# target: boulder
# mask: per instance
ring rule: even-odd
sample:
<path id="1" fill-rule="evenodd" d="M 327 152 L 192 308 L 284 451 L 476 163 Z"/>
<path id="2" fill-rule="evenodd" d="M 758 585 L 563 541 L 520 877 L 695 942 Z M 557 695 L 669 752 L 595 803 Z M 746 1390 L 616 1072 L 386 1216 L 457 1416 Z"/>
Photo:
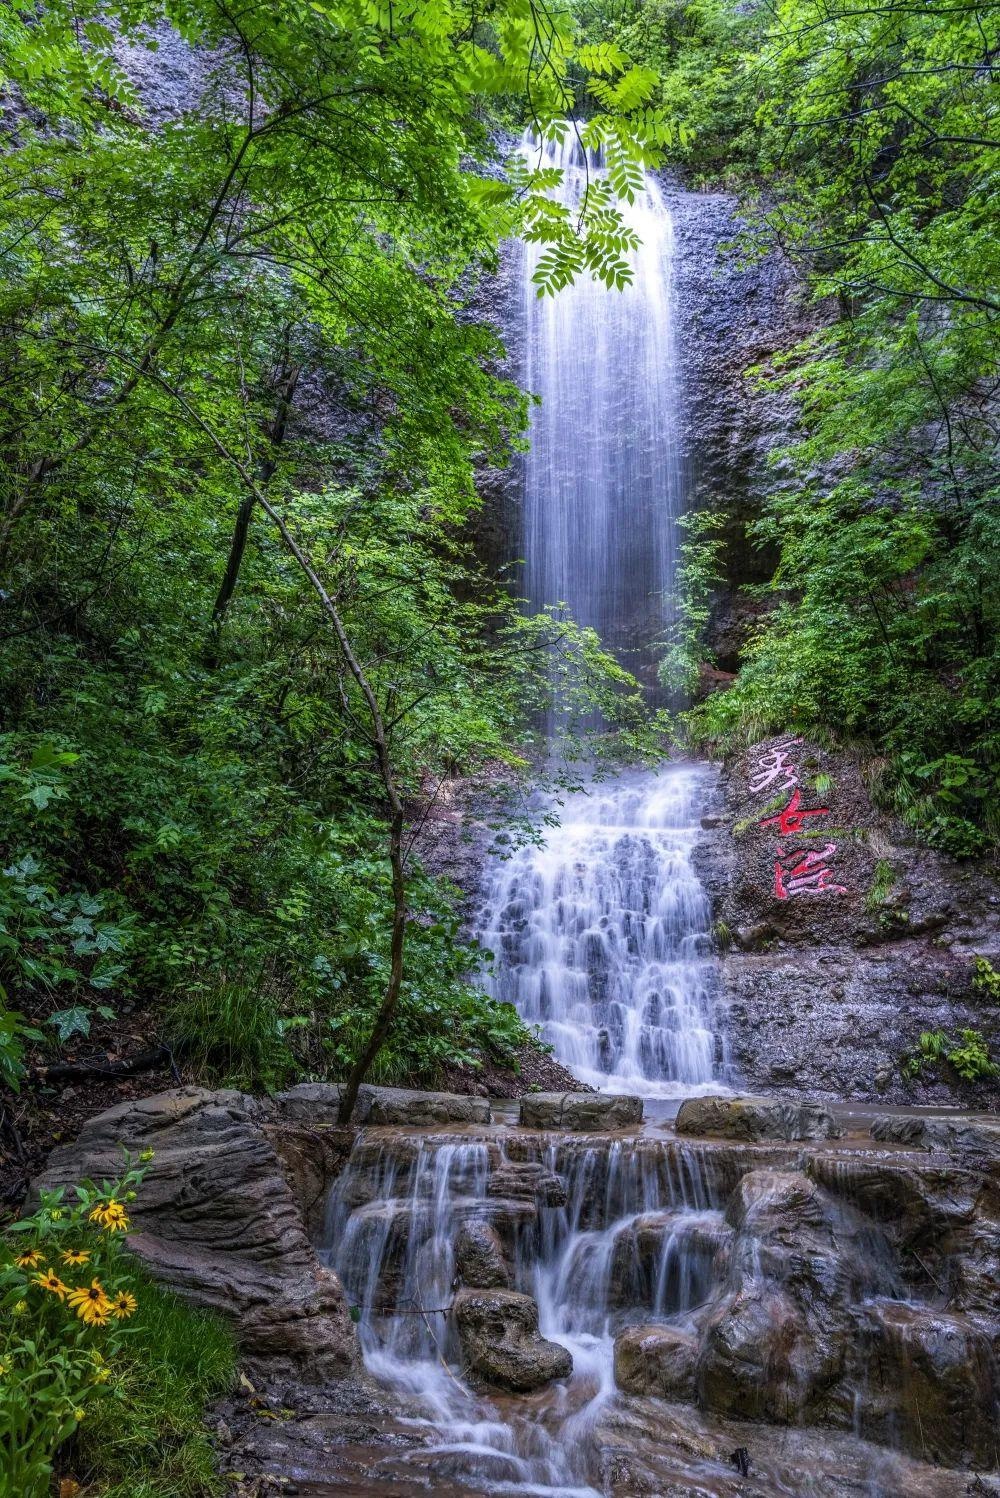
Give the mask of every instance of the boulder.
<path id="1" fill-rule="evenodd" d="M 511 1275 L 499 1236 L 492 1225 L 479 1219 L 473 1219 L 463 1224 L 458 1233 L 455 1245 L 455 1263 L 456 1273 L 464 1286 L 479 1289 L 510 1289 Z"/>
<path id="2" fill-rule="evenodd" d="M 924 1459 L 948 1465 L 982 1465 L 991 1468 L 995 1462 L 998 1401 L 997 1375 L 988 1337 L 964 1318 L 928 1306 L 889 1300 L 866 1304 L 858 1313 L 860 1335 L 857 1404 L 862 1436 L 889 1443 Z"/>
<path id="3" fill-rule="evenodd" d="M 491 1120 L 490 1099 L 478 1096 L 382 1087 L 366 1087 L 358 1105 L 358 1121 L 368 1125 L 396 1125 L 415 1127 L 450 1123 L 471 1124 L 488 1124 Z"/>
<path id="4" fill-rule="evenodd" d="M 755 1096 L 733 1097 L 706 1096 L 684 1100 L 674 1123 L 677 1134 L 700 1137 L 716 1137 L 753 1142 L 764 1140 L 798 1141 L 839 1137 L 842 1132 L 828 1109 L 819 1103 L 806 1100 L 788 1100 Z"/>
<path id="5" fill-rule="evenodd" d="M 586 1132 L 631 1128 L 641 1124 L 643 1119 L 642 1098 L 625 1095 L 569 1092 L 528 1094 L 521 1098 L 519 1122 L 524 1127 Z"/>
<path id="6" fill-rule="evenodd" d="M 870 1128 L 871 1138 L 879 1142 L 905 1144 L 925 1151 L 943 1151 L 973 1158 L 982 1157 L 1000 1162 L 1000 1120 L 960 1118 L 952 1119 L 923 1115 L 887 1114 L 876 1117 Z"/>
<path id="7" fill-rule="evenodd" d="M 574 1363 L 569 1351 L 560 1345 L 542 1338 L 538 1330 L 538 1306 L 532 1297 L 511 1291 L 466 1289 L 460 1291 L 453 1302 L 452 1313 L 461 1348 L 463 1373 L 478 1388 L 517 1392 L 529 1392 L 557 1379 L 569 1378 Z"/>
<path id="8" fill-rule="evenodd" d="M 117 1106 L 88 1120 L 75 1142 L 54 1151 L 33 1189 L 52 1189 L 86 1179 L 116 1178 L 122 1168 L 122 1149 L 155 1151 L 132 1211 L 134 1230 L 127 1241 L 156 1279 L 192 1303 L 209 1307 L 233 1322 L 249 1359 L 267 1359 L 270 1373 L 282 1368 L 314 1384 L 337 1378 L 357 1369 L 361 1358 L 342 1287 L 334 1274 L 319 1263 L 277 1153 L 261 1127 L 264 1115 L 259 1103 L 238 1093 L 187 1087 Z"/>
<path id="9" fill-rule="evenodd" d="M 696 1371 L 696 1394 L 699 1405 L 716 1413 L 746 1419 L 764 1419 L 784 1424 L 798 1422 L 818 1392 L 825 1390 L 841 1372 L 842 1342 L 838 1341 L 831 1357 L 831 1341 L 811 1336 L 795 1303 L 778 1288 L 758 1280 L 747 1279 L 714 1309 L 708 1319 Z"/>
<path id="10" fill-rule="evenodd" d="M 694 1396 L 695 1369 L 698 1355 L 697 1337 L 689 1330 L 662 1325 L 640 1325 L 627 1328 L 616 1338 L 614 1346 L 614 1373 L 617 1386 L 627 1393 L 654 1396 L 670 1400 L 691 1400 Z"/>

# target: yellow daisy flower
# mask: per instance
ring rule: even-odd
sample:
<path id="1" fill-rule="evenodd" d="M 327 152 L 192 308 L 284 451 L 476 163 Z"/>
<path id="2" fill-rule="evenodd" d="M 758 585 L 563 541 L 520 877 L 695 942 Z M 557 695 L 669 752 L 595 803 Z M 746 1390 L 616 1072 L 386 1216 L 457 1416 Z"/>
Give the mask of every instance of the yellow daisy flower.
<path id="1" fill-rule="evenodd" d="M 55 1272 L 51 1267 L 42 1273 L 37 1274 L 34 1278 L 34 1282 L 51 1293 L 55 1294 L 60 1300 L 64 1299 L 69 1292 L 69 1287 L 61 1281 Z"/>
<path id="2" fill-rule="evenodd" d="M 89 1287 L 78 1287 L 69 1292 L 68 1303 L 86 1324 L 105 1325 L 111 1309 L 111 1303 L 99 1281 L 95 1278 Z"/>
<path id="3" fill-rule="evenodd" d="M 98 1203 L 89 1215 L 91 1221 L 95 1221 L 110 1232 L 128 1230 L 128 1219 L 124 1205 L 112 1197 L 107 1203 Z"/>
<path id="4" fill-rule="evenodd" d="M 62 1252 L 61 1257 L 64 1263 L 70 1266 L 75 1267 L 87 1263 L 91 1256 L 90 1252 L 86 1251 L 70 1249 Z"/>
<path id="5" fill-rule="evenodd" d="M 17 1267 L 24 1269 L 36 1269 L 42 1261 L 42 1251 L 36 1248 L 25 1251 L 16 1258 Z"/>
<path id="6" fill-rule="evenodd" d="M 129 1292 L 122 1290 L 115 1295 L 111 1303 L 111 1312 L 117 1319 L 125 1319 L 131 1316 L 137 1308 L 137 1298 Z"/>

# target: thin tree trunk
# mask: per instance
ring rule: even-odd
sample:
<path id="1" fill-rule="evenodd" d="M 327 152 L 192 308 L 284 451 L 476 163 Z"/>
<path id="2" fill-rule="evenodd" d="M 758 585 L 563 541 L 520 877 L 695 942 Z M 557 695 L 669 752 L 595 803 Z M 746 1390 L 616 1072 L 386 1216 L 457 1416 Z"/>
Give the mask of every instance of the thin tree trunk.
<path id="1" fill-rule="evenodd" d="M 390 860 L 392 871 L 393 909 L 389 980 L 369 1038 L 357 1056 L 342 1090 L 337 1123 L 344 1125 L 350 1122 L 361 1084 L 391 1031 L 399 998 L 404 972 L 404 951 L 407 911 L 403 847 L 404 820 L 401 807 L 392 817 L 390 836 Z"/>
<path id="2" fill-rule="evenodd" d="M 212 623 L 213 629 L 217 634 L 221 627 L 235 591 L 247 544 L 256 498 L 255 492 L 247 492 L 239 505 L 226 567 L 213 608 Z M 271 444 L 270 454 L 261 461 L 258 473 L 258 483 L 261 490 L 265 490 L 277 466 L 278 452 L 283 442 L 292 401 L 301 371 L 301 365 L 286 369 L 279 387 L 279 398 L 273 420 L 265 424 L 265 433 Z"/>

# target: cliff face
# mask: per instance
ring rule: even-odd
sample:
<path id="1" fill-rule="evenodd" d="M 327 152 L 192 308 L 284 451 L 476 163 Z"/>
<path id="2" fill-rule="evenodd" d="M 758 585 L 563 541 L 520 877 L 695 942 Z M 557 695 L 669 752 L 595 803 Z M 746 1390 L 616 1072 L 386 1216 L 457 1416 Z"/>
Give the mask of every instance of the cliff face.
<path id="1" fill-rule="evenodd" d="M 724 766 L 698 865 L 713 901 L 720 956 L 718 1008 L 730 1076 L 735 1082 L 774 1091 L 862 1099 L 995 1105 L 996 1084 L 963 1082 L 947 1063 L 924 1065 L 912 1076 L 903 1065 L 924 1031 L 979 1030 L 996 1055 L 1000 1045 L 1000 1012 L 971 986 L 975 956 L 1000 957 L 1000 897 L 990 871 L 951 860 L 912 843 L 902 827 L 874 807 L 858 759 L 802 742 L 791 732 Z M 747 531 L 769 495 L 793 478 L 772 456 L 794 434 L 795 410 L 790 396 L 762 389 L 757 373 L 816 327 L 824 312 L 806 303 L 790 267 L 776 254 L 753 257 L 736 241 L 743 227 L 732 195 L 690 193 L 667 187 L 674 228 L 673 299 L 684 392 L 681 413 L 690 508 L 708 509 L 723 516 L 725 585 L 715 596 L 708 642 L 717 662 L 710 685 L 736 670 L 747 631 L 763 609 L 742 590 L 769 577 L 775 558 L 749 544 Z M 483 553 L 499 565 L 519 555 L 521 478 L 516 464 L 486 483 L 482 536 Z M 486 296 L 489 313 L 503 328 L 514 378 L 521 366 L 522 317 L 517 252 L 512 251 Z"/>
<path id="2" fill-rule="evenodd" d="M 996 1058 L 1000 1041 L 998 1005 L 972 987 L 977 955 L 1000 961 L 1000 894 L 988 868 L 955 861 L 909 842 L 900 826 L 873 806 L 857 759 L 847 753 L 832 753 L 790 734 L 758 745 L 725 767 L 714 812 L 705 818 L 706 836 L 697 865 L 713 899 L 720 956 L 719 1012 L 734 1081 L 772 1091 L 837 1098 L 995 1106 L 1000 1091 L 995 1081 L 965 1082 L 947 1062 L 924 1062 L 914 1075 L 905 1067 L 923 1031 L 941 1031 L 955 1041 L 963 1029 L 979 1030 Z"/>

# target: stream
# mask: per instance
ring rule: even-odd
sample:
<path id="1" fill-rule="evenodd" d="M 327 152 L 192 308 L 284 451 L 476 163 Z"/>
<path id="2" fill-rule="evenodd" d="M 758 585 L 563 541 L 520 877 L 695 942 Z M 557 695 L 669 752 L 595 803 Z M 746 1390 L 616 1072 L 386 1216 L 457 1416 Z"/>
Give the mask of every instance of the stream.
<path id="1" fill-rule="evenodd" d="M 488 983 L 530 1023 L 577 1078 L 600 1092 L 636 1095 L 652 1104 L 639 1130 L 579 1136 L 494 1125 L 445 1130 L 365 1129 L 330 1194 L 322 1251 L 357 1310 L 366 1370 L 398 1403 L 386 1452 L 373 1457 L 359 1492 L 599 1498 L 605 1494 L 785 1494 L 821 1498 L 959 1494 L 917 1457 L 959 1463 L 980 1449 L 975 1429 L 992 1396 L 975 1371 L 988 1363 L 977 1332 L 928 1281 L 919 1294 L 883 1215 L 896 1199 L 886 1187 L 864 1196 L 885 1168 L 866 1138 L 815 1147 L 685 1142 L 669 1127 L 679 1099 L 726 1090 L 725 1042 L 714 1026 L 711 907 L 691 861 L 715 773 L 704 765 L 672 764 L 587 785 L 567 799 L 542 840 L 485 871 L 479 938 L 496 958 Z M 538 251 L 523 250 L 526 385 L 543 399 L 533 413 L 524 498 L 525 590 L 532 609 L 560 602 L 648 681 L 652 646 L 668 622 L 685 473 L 678 406 L 682 367 L 671 320 L 672 227 L 662 196 L 652 179 L 628 215 L 642 236 L 633 285 L 619 296 L 583 278 L 555 298 L 537 299 L 531 281 Z M 953 1448 L 929 1446 L 907 1391 L 951 1356 L 947 1428 L 961 1431 Z M 598 162 L 585 162 L 572 135 L 563 146 L 523 147 L 537 163 L 565 169 L 564 201 L 572 205 Z M 779 1443 L 761 1442 L 749 1420 L 783 1426 Z M 757 1485 L 743 1484 L 751 1445 Z M 869 1367 L 881 1368 L 886 1386 L 870 1386 Z M 499 1376 L 467 1377 L 497 1363 Z"/>

